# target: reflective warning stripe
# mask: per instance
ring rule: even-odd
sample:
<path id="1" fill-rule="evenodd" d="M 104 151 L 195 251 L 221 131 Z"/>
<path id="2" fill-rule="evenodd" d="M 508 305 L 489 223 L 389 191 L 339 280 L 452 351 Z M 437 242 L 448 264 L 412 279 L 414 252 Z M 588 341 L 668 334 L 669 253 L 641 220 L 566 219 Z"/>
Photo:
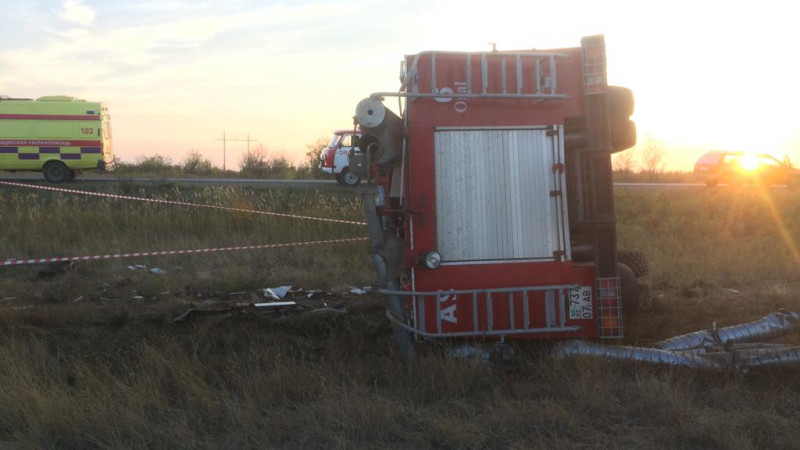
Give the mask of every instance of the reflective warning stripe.
<path id="1" fill-rule="evenodd" d="M 366 237 L 348 238 L 328 240 L 299 242 L 295 243 L 268 244 L 244 246 L 223 247 L 213 248 L 139 252 L 98 255 L 25 259 L 7 259 L 4 261 L 0 261 L 0 267 L 5 266 L 10 266 L 59 262 L 90 261 L 114 259 L 176 255 L 208 253 L 279 248 L 307 246 L 351 242 L 355 242 L 368 240 L 367 236 Z"/>

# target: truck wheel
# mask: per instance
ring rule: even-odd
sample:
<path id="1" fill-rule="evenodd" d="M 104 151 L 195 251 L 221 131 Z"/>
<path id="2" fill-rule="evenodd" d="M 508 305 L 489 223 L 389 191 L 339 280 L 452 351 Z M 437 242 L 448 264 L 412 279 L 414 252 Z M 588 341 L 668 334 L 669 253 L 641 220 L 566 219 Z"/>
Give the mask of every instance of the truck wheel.
<path id="1" fill-rule="evenodd" d="M 58 161 L 50 161 L 44 165 L 43 170 L 44 176 L 47 181 L 54 183 L 61 183 L 70 180 L 70 169 L 68 168 L 62 163 Z"/>
<path id="2" fill-rule="evenodd" d="M 69 172 L 68 181 L 74 181 L 77 175 L 77 173 L 75 170 L 71 170 L 70 168 Z"/>
<path id="3" fill-rule="evenodd" d="M 638 309 L 640 304 L 640 296 L 639 285 L 633 270 L 627 265 L 620 263 L 618 266 L 618 273 L 620 278 L 622 301 L 622 308 L 623 314 L 627 315 L 635 313 Z"/>
<path id="4" fill-rule="evenodd" d="M 635 146 L 637 135 L 635 123 L 628 118 L 634 113 L 634 99 L 632 91 L 627 88 L 616 86 L 608 86 L 608 102 L 610 126 L 610 139 L 613 152 L 618 152 Z"/>
<path id="5" fill-rule="evenodd" d="M 628 149 L 636 145 L 637 135 L 635 122 L 629 120 L 624 121 L 618 121 L 614 123 L 614 127 L 611 131 L 610 141 L 611 141 L 612 150 L 614 153 Z"/>
<path id="6" fill-rule="evenodd" d="M 352 173 L 349 169 L 345 168 L 341 173 L 337 181 L 341 179 L 340 183 L 344 186 L 351 187 L 355 187 L 359 185 L 361 181 L 361 177 L 356 175 Z"/>
<path id="7" fill-rule="evenodd" d="M 620 250 L 617 255 L 617 259 L 620 264 L 623 264 L 632 270 L 636 279 L 649 274 L 649 262 L 646 256 L 643 252 L 636 250 Z"/>

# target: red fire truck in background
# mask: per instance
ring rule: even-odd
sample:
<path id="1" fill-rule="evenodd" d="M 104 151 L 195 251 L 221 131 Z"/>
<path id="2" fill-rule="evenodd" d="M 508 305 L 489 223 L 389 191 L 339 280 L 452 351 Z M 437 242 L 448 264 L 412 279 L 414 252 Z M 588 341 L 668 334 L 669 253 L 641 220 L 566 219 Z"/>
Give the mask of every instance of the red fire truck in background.
<path id="1" fill-rule="evenodd" d="M 638 252 L 617 252 L 611 161 L 611 154 L 634 146 L 633 97 L 629 89 L 607 86 L 604 36 L 583 37 L 580 47 L 553 50 L 476 52 L 472 53 L 431 51 L 405 57 L 400 92 L 377 92 L 357 104 L 355 120 L 362 134 L 359 144 L 363 154 L 351 156 L 350 170 L 367 179 L 369 166 L 378 168 L 373 187 L 363 193 L 373 257 L 396 337 L 406 358 L 414 357 L 414 337 L 543 338 L 622 338 L 624 312 L 636 310 L 639 299 L 637 276 L 646 275 L 646 259 Z M 399 97 L 404 106 L 397 116 L 382 103 L 386 97 Z"/>

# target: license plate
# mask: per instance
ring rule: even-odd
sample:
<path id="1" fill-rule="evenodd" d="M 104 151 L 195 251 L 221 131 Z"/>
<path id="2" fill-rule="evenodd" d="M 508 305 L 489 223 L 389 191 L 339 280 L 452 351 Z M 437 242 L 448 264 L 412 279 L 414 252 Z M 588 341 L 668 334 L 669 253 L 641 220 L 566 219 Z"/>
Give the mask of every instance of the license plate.
<path id="1" fill-rule="evenodd" d="M 580 286 L 569 290 L 569 319 L 593 319 L 592 296 L 592 288 L 587 286 Z"/>

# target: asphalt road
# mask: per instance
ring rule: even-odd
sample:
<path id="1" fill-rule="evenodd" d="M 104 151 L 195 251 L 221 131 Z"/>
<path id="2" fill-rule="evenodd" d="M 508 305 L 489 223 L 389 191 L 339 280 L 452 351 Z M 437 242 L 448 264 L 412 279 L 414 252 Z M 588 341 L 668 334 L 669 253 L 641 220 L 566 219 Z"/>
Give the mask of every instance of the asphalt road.
<path id="1" fill-rule="evenodd" d="M 207 178 L 139 177 L 94 176 L 90 177 L 77 177 L 76 182 L 124 182 L 147 183 L 177 183 L 211 185 L 251 185 L 315 187 L 333 186 L 340 187 L 334 179 L 279 179 L 225 178 Z M 615 188 L 634 189 L 667 189 L 706 188 L 705 184 L 701 183 L 614 183 Z M 0 173 L 0 180 L 5 181 L 32 182 L 45 182 L 41 175 L 26 173 L 28 174 Z M 786 188 L 782 184 L 773 188 Z"/>
<path id="2" fill-rule="evenodd" d="M 91 177 L 77 177 L 76 182 L 124 182 L 147 183 L 177 183 L 211 185 L 264 185 L 287 186 L 339 186 L 334 179 L 279 179 L 225 178 L 190 178 L 168 177 L 138 177 L 95 176 Z M 615 183 L 615 187 L 622 188 L 687 188 L 706 187 L 701 183 Z M 5 173 L 0 175 L 0 180 L 5 181 L 32 182 L 44 182 L 43 176 L 34 174 L 13 174 Z"/>
<path id="3" fill-rule="evenodd" d="M 177 183 L 211 185 L 264 185 L 287 186 L 339 186 L 334 179 L 260 179 L 238 178 L 196 178 L 148 177 L 126 177 L 100 176 L 98 177 L 79 177 L 74 181 L 92 183 L 113 182 L 156 183 Z M 43 177 L 29 174 L 22 175 L 8 174 L 1 174 L 0 180 L 4 181 L 29 182 L 44 182 Z"/>
<path id="4" fill-rule="evenodd" d="M 614 186 L 621 188 L 689 188 L 697 188 L 699 187 L 704 188 L 708 187 L 703 183 L 615 183 Z"/>

